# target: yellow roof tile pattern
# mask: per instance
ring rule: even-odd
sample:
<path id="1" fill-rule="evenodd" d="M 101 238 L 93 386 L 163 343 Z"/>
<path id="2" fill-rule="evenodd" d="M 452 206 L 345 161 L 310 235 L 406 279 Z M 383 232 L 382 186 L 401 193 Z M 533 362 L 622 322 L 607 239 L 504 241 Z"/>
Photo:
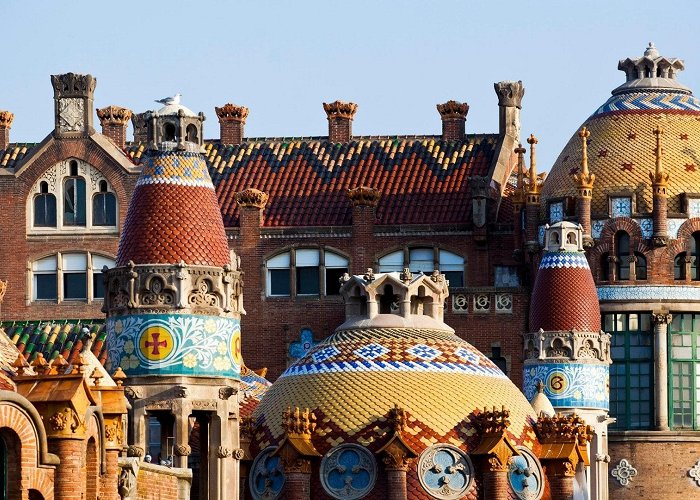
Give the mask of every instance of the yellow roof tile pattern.
<path id="1" fill-rule="evenodd" d="M 606 217 L 608 213 L 608 195 L 625 192 L 635 193 L 637 213 L 650 213 L 652 209 L 652 190 L 649 173 L 655 171 L 655 137 L 653 131 L 658 124 L 664 129 L 663 152 L 663 168 L 670 174 L 668 208 L 670 213 L 680 213 L 682 208 L 680 196 L 682 192 L 700 193 L 700 113 L 653 110 L 611 113 L 591 116 L 583 125 L 589 129 L 588 156 L 589 169 L 596 177 L 593 189 L 591 210 L 593 217 Z M 581 155 L 581 145 L 577 129 L 557 159 L 546 179 L 542 193 L 543 213 L 548 199 L 577 195 L 574 174 L 580 173 Z"/>

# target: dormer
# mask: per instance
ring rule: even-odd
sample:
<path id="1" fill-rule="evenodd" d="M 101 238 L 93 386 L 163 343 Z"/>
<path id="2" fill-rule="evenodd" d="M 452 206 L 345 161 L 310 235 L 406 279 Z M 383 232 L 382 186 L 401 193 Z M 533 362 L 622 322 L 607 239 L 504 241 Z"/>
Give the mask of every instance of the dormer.
<path id="1" fill-rule="evenodd" d="M 583 252 L 583 227 L 567 221 L 563 221 L 552 225 L 545 227 L 545 247 L 547 252 Z"/>
<path id="2" fill-rule="evenodd" d="M 384 322 L 389 321 L 391 316 L 403 319 L 429 318 L 442 324 L 444 317 L 444 303 L 449 293 L 445 276 L 437 270 L 428 275 L 420 273 L 413 274 L 407 269 L 400 273 L 396 272 L 375 274 L 370 270 L 363 276 L 344 275 L 341 291 L 346 307 L 346 319 L 371 320 L 384 316 Z M 402 326 L 404 321 L 398 321 Z"/>

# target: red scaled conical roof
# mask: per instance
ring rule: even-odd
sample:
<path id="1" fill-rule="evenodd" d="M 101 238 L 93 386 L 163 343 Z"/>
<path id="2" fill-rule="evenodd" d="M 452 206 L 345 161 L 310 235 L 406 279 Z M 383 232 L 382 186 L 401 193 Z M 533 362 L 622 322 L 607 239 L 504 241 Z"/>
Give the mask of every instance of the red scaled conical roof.
<path id="1" fill-rule="evenodd" d="M 546 331 L 578 331 L 599 332 L 601 328 L 600 309 L 596 289 L 590 269 L 584 253 L 574 251 L 548 252 L 542 257 L 531 297 L 530 316 L 529 320 L 531 333 L 540 329 Z"/>
<path id="2" fill-rule="evenodd" d="M 123 266 L 132 261 L 136 264 L 175 264 L 181 262 L 190 265 L 205 265 L 222 267 L 230 261 L 229 250 L 217 198 L 203 156 L 197 153 L 175 151 L 161 152 L 151 152 L 143 163 L 143 170 L 133 193 L 120 241 L 116 265 Z"/>

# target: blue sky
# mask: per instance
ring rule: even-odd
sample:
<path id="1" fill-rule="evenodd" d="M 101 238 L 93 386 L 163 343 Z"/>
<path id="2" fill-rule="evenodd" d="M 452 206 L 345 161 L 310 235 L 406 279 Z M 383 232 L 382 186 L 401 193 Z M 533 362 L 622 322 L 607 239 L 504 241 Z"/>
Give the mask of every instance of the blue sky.
<path id="1" fill-rule="evenodd" d="M 499 114 L 492 82 L 522 79 L 526 88 L 522 119 L 524 136 L 532 132 L 539 136 L 538 165 L 547 169 L 583 120 L 608 98 L 610 91 L 625 79 L 616 68 L 618 59 L 641 55 L 647 43 L 653 40 L 663 55 L 684 58 L 688 69 L 678 77 L 686 86 L 700 90 L 700 33 L 697 29 L 697 2 L 685 1 L 507 1 L 356 1 L 352 2 L 264 1 L 219 2 L 215 1 L 30 1 L 4 0 L 0 5 L 5 46 L 0 84 L 0 108 L 15 112 L 11 141 L 39 141 L 53 128 L 53 103 L 49 74 L 64 72 L 88 72 L 97 77 L 96 107 L 117 104 L 139 112 L 156 107 L 153 99 L 181 92 L 185 106 L 206 113 L 205 136 L 219 136 L 213 107 L 232 102 L 250 107 L 246 136 L 325 135 L 328 126 L 320 103 L 340 99 L 360 104 L 354 124 L 354 134 L 431 134 L 440 132 L 440 119 L 434 105 L 450 98 L 470 103 L 467 132 L 495 132 Z"/>

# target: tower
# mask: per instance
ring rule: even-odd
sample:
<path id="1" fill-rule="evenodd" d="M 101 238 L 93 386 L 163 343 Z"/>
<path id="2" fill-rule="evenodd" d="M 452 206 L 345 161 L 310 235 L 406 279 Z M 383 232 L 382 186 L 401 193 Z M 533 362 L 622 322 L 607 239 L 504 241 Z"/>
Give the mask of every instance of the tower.
<path id="1" fill-rule="evenodd" d="M 569 222 L 559 222 L 546 229 L 544 254 L 540 263 L 532 294 L 529 332 L 524 335 L 525 339 L 523 390 L 526 396 L 532 400 L 544 384 L 544 393 L 550 401 L 555 411 L 567 415 L 577 414 L 594 430 L 589 460 L 591 467 L 590 479 L 582 469 L 568 472 L 576 475 L 575 483 L 581 490 L 590 492 L 590 499 L 607 499 L 607 426 L 612 420 L 608 418 L 609 400 L 610 335 L 601 331 L 600 312 L 596 290 L 591 272 L 583 250 L 583 228 Z"/>
<path id="2" fill-rule="evenodd" d="M 242 312 L 242 283 L 238 259 L 229 249 L 216 196 L 201 149 L 202 114 L 196 115 L 183 106 L 172 104 L 147 115 L 149 148 L 131 200 L 120 241 L 115 269 L 106 270 L 105 309 L 110 342 L 109 356 L 112 367 L 121 366 L 128 377 L 126 385 L 132 404 L 129 455 L 137 456 L 149 453 L 155 460 L 193 469 L 192 499 L 238 499 L 238 462 L 233 456 L 239 447 L 237 394 L 240 377 L 240 316 Z"/>

